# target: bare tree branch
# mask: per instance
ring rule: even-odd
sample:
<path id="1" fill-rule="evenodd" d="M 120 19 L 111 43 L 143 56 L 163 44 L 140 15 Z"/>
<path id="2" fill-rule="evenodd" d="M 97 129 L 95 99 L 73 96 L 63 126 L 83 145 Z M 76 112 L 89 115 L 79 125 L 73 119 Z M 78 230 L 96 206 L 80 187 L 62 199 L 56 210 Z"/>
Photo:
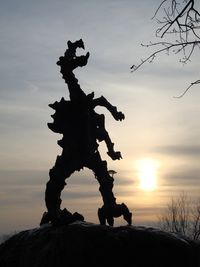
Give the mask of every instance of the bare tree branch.
<path id="1" fill-rule="evenodd" d="M 174 98 L 182 98 L 193 85 L 195 85 L 200 84 L 200 80 L 198 80 L 196 81 L 191 83 L 182 94 L 178 96 L 174 96 Z"/>
<path id="2" fill-rule="evenodd" d="M 194 0 L 190 0 L 181 11 L 181 12 L 176 15 L 178 16 L 175 16 L 177 9 L 175 8 L 173 8 L 173 3 L 175 3 L 177 5 L 176 1 L 172 1 L 171 9 L 172 13 L 170 15 L 170 13 L 166 11 L 167 15 L 167 19 L 168 17 L 166 24 L 164 25 L 165 27 L 165 29 L 161 35 L 161 38 L 165 37 L 164 36 L 173 25 L 174 23 L 178 23 L 177 24 L 180 30 L 181 30 L 180 22 L 179 21 L 185 13 L 185 11 L 187 11 L 185 20 L 185 24 L 183 25 L 187 25 L 188 24 L 189 14 L 191 10 L 195 10 L 193 8 L 194 4 Z M 172 20 L 169 18 L 172 17 L 174 16 L 176 17 Z M 189 9 L 187 12 L 188 7 Z M 162 28 L 164 28 L 163 26 Z"/>
<path id="3" fill-rule="evenodd" d="M 162 48 L 157 50 L 151 54 L 137 65 L 133 65 L 130 67 L 131 71 L 132 72 L 136 71 L 139 68 L 145 63 L 147 62 L 151 63 L 155 58 L 157 54 L 164 52 L 165 52 L 169 53 L 172 49 L 173 48 L 177 48 L 177 50 L 173 50 L 172 52 L 176 54 L 180 52 L 186 48 L 187 46 L 187 49 L 190 45 L 191 47 L 188 54 L 188 56 L 185 51 L 183 51 L 184 55 L 184 56 L 181 61 L 182 63 L 186 63 L 191 57 L 194 51 L 194 48 L 199 45 L 200 45 L 200 39 L 199 41 L 192 42 L 194 41 L 181 43 L 177 41 L 177 43 L 162 42 L 150 43 L 146 45 L 142 44 L 141 45 L 145 47 L 159 46 L 163 46 Z"/>
<path id="4" fill-rule="evenodd" d="M 155 12 L 153 17 L 152 18 L 152 19 L 156 18 L 156 16 L 158 12 L 162 6 L 167 0 L 163 0 L 158 7 Z"/>
<path id="5" fill-rule="evenodd" d="M 199 240 L 200 238 L 200 199 L 196 200 L 192 202 L 191 200 L 186 193 L 182 192 L 180 195 L 175 198 L 171 198 L 170 202 L 169 202 L 161 215 L 160 217 L 159 215 L 159 220 L 158 224 L 160 228 L 166 231 L 176 233 L 191 238 L 195 240 Z"/>
<path id="6" fill-rule="evenodd" d="M 156 37 L 160 37 L 162 39 L 167 38 L 169 41 L 164 40 L 159 42 L 151 42 L 146 45 L 142 44 L 142 46 L 148 47 L 154 47 L 157 49 L 147 57 L 141 60 L 139 64 L 131 66 L 131 72 L 133 72 L 140 68 L 143 64 L 147 62 L 151 63 L 155 58 L 158 54 L 162 54 L 164 51 L 168 54 L 171 52 L 175 54 L 182 54 L 182 58 L 180 60 L 181 63 L 185 63 L 189 62 L 192 56 L 196 50 L 196 48 L 200 48 L 200 13 L 197 9 L 195 4 L 199 0 L 163 0 L 160 4 L 156 10 L 152 19 L 156 19 L 157 23 L 161 25 L 156 31 Z M 184 96 L 187 91 L 194 85 L 200 84 L 200 80 L 196 81 L 191 83 L 181 95 L 175 98 L 180 98 Z M 161 15 L 161 19 L 157 17 Z M 169 34 L 171 37 L 169 39 Z M 174 40 L 171 38 L 175 38 Z"/>

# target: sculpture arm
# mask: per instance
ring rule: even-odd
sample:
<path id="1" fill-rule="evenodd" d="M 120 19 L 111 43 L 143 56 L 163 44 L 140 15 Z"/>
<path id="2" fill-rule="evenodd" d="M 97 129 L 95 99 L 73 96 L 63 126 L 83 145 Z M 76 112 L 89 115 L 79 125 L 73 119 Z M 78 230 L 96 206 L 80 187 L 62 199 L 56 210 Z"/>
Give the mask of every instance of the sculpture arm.
<path id="1" fill-rule="evenodd" d="M 125 119 L 125 115 L 121 112 L 119 110 L 118 112 L 116 107 L 109 103 L 105 97 L 102 96 L 93 100 L 93 107 L 95 108 L 97 106 L 102 106 L 106 108 L 108 109 L 106 110 L 109 110 L 112 115 L 113 116 L 115 120 L 120 121 L 118 120 L 123 121 L 121 120 Z"/>

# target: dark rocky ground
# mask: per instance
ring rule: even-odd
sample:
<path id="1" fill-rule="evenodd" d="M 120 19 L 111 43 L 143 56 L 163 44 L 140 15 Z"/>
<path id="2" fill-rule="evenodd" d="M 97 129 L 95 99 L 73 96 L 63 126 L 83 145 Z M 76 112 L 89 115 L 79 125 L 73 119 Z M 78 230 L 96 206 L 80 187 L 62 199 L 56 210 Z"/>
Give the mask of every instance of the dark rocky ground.
<path id="1" fill-rule="evenodd" d="M 115 227 L 103 226 L 82 222 L 77 222 L 67 226 L 55 227 L 48 225 L 30 230 L 23 231 L 15 235 L 4 243 L 0 245 L 0 267 L 65 267 L 84 266 L 91 267 L 116 266 L 150 267 L 195 267 L 200 266 L 200 246 L 199 244 L 153 228 L 127 226 Z"/>

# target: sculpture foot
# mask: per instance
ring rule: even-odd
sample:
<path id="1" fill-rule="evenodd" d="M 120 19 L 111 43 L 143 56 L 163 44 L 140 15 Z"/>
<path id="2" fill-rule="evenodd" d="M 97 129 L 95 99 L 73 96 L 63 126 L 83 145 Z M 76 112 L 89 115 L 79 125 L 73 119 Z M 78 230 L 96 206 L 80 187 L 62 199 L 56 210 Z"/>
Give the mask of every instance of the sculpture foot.
<path id="1" fill-rule="evenodd" d="M 106 225 L 106 221 L 108 224 L 108 225 L 113 226 L 114 224 L 114 218 L 116 218 L 122 216 L 123 216 L 124 220 L 130 225 L 132 224 L 132 214 L 129 210 L 127 206 L 123 203 L 122 204 L 118 204 L 110 206 L 107 206 L 103 205 L 101 209 L 100 207 L 98 210 L 98 217 L 101 225 Z"/>
<path id="2" fill-rule="evenodd" d="M 59 211 L 56 215 L 54 213 L 54 215 L 49 212 L 44 212 L 44 213 L 41 220 L 40 225 L 40 226 L 47 223 L 51 223 L 54 227 L 55 226 L 67 225 L 76 221 L 84 221 L 84 216 L 76 212 L 72 214 L 73 213 L 69 212 L 66 208 L 64 209 Z"/>

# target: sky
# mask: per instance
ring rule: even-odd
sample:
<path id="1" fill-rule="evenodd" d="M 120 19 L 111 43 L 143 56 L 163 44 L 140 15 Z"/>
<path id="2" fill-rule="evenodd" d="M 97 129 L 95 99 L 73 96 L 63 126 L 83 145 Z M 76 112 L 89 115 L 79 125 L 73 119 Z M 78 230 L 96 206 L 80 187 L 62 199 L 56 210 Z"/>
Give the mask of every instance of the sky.
<path id="1" fill-rule="evenodd" d="M 68 90 L 56 64 L 58 58 L 64 54 L 68 40 L 74 41 L 83 38 L 86 50 L 91 53 L 87 67 L 76 69 L 75 74 L 82 88 L 86 93 L 95 92 L 95 97 L 103 96 L 125 114 L 125 120 L 121 122 L 114 121 L 108 111 L 102 108 L 97 108 L 97 112 L 106 114 L 106 126 L 117 151 L 121 151 L 123 159 L 119 161 L 113 161 L 107 156 L 105 143 L 100 143 L 100 151 L 103 159 L 107 160 L 108 168 L 116 171 L 114 191 L 118 203 L 125 202 L 133 214 L 133 225 L 151 225 L 157 221 L 159 215 L 171 197 L 178 195 L 183 191 L 192 197 L 198 197 L 200 190 L 200 134 L 199 107 L 200 91 L 198 87 L 194 87 L 182 99 L 175 99 L 174 96 L 180 95 L 191 82 L 199 79 L 198 62 L 198 53 L 194 54 L 190 63 L 184 66 L 180 63 L 178 56 L 159 55 L 153 63 L 144 65 L 134 73 L 130 73 L 130 67 L 149 55 L 151 50 L 140 46 L 155 38 L 156 23 L 151 19 L 161 0 L 103 0 L 99 1 L 95 0 L 56 0 L 17 0 L 0 1 L 1 5 L 0 12 L 0 137 L 0 234 L 38 227 L 43 212 L 45 211 L 44 194 L 49 169 L 53 166 L 57 155 L 62 153 L 56 142 L 62 137 L 50 131 L 47 126 L 51 119 L 52 110 L 47 105 L 60 100 L 62 96 L 68 99 Z M 63 206 L 73 212 L 77 211 L 83 214 L 87 221 L 98 223 L 97 209 L 103 205 L 97 183 L 91 171 L 86 169 L 75 173 L 67 180 L 67 184 L 62 194 Z M 124 224 L 123 219 L 117 219 L 117 225 Z"/>

